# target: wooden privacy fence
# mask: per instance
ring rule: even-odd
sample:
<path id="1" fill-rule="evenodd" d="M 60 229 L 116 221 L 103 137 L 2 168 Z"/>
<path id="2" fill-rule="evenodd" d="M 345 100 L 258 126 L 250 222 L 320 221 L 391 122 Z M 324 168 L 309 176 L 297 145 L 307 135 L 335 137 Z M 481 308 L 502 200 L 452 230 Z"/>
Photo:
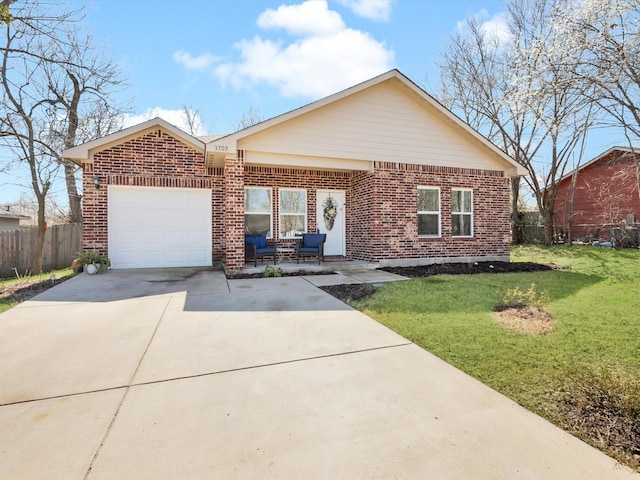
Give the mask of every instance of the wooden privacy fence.
<path id="1" fill-rule="evenodd" d="M 34 257 L 36 248 L 37 228 L 29 228 L 18 230 L 0 232 L 0 278 L 15 276 L 14 268 L 16 267 L 21 276 L 27 272 L 31 273 L 35 258 Z M 42 264 L 44 272 L 69 267 L 75 256 L 82 248 L 82 223 L 73 224 L 55 225 L 46 230 Z"/>

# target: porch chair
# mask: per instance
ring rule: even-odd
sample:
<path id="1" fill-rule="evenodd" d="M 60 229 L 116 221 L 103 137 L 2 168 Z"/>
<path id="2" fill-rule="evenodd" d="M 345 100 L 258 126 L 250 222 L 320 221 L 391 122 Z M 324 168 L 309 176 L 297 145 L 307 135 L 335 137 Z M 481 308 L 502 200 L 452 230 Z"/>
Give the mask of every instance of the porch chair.
<path id="1" fill-rule="evenodd" d="M 257 259 L 260 258 L 263 262 L 265 256 L 273 256 L 274 266 L 277 262 L 276 247 L 268 247 L 266 236 L 262 235 L 263 236 L 245 236 L 245 260 L 254 260 L 254 266 L 257 267 Z"/>
<path id="2" fill-rule="evenodd" d="M 326 234 L 318 234 L 304 233 L 301 240 L 297 243 L 296 256 L 298 265 L 301 257 L 305 257 L 309 256 L 318 258 L 318 265 L 323 261 L 324 251 L 324 244 L 326 240 Z"/>

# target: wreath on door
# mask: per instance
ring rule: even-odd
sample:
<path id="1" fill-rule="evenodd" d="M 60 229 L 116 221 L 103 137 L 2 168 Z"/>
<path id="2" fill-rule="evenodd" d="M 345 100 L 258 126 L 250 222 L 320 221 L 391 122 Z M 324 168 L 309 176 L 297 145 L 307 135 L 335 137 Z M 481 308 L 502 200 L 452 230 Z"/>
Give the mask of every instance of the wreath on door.
<path id="1" fill-rule="evenodd" d="M 322 205 L 323 207 L 323 216 L 325 225 L 328 231 L 331 231 L 334 225 L 335 219 L 338 213 L 338 202 L 329 195 L 324 201 Z"/>

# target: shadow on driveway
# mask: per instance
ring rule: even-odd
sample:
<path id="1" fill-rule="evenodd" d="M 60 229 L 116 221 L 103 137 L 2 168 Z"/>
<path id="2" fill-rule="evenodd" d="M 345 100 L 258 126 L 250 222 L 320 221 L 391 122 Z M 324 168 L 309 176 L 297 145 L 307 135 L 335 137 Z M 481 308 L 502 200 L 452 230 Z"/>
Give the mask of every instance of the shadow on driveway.
<path id="1" fill-rule="evenodd" d="M 351 309 L 347 305 L 322 291 L 300 277 L 265 278 L 228 280 L 222 271 L 209 268 L 173 268 L 169 269 L 113 270 L 97 275 L 81 274 L 31 299 L 32 304 L 83 302 L 103 303 L 165 295 L 174 296 L 184 295 L 184 311 L 295 311 L 338 310 Z"/>

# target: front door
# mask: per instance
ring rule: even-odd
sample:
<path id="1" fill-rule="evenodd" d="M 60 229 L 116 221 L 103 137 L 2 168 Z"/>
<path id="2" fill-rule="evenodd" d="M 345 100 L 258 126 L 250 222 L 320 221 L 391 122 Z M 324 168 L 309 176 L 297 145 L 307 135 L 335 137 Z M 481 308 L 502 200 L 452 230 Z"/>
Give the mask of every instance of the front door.
<path id="1" fill-rule="evenodd" d="M 345 214 L 345 191 L 335 190 L 317 190 L 317 208 L 316 219 L 318 231 L 327 235 L 324 247 L 324 255 L 331 256 L 344 256 L 346 248 L 345 243 L 345 231 L 346 227 Z"/>

